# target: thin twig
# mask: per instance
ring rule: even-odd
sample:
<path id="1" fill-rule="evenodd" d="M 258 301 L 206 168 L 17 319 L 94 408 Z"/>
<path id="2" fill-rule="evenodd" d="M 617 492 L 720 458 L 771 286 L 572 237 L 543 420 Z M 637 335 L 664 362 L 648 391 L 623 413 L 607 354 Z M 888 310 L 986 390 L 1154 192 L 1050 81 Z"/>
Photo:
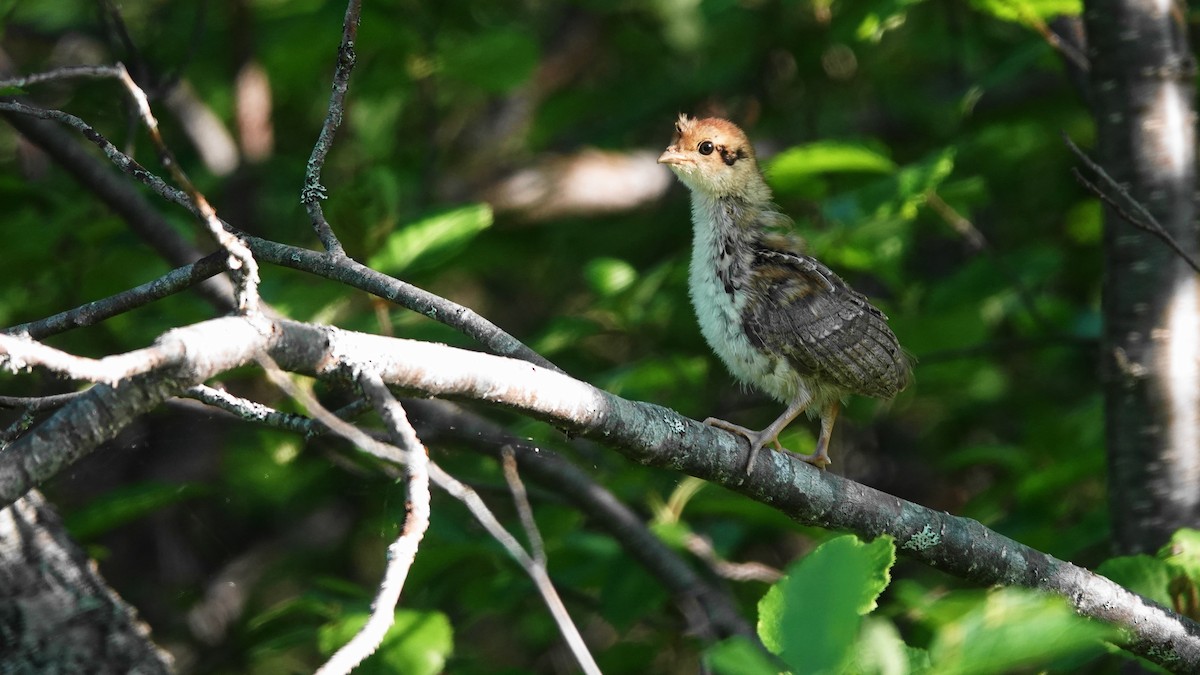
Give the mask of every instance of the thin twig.
<path id="1" fill-rule="evenodd" d="M 388 300 L 458 330 L 498 355 L 521 359 L 562 373 L 557 366 L 502 329 L 469 308 L 408 283 L 378 272 L 347 257 L 288 245 L 247 235 L 222 222 L 224 228 L 239 235 L 246 243 L 255 256 L 266 261 L 338 281 Z M 199 216 L 199 210 L 186 193 L 170 185 L 117 148 L 83 120 L 64 111 L 43 109 L 19 103 L 0 100 L 0 110 L 41 119 L 56 121 L 76 129 L 97 146 L 113 164 L 167 201 L 181 206 Z"/>
<path id="2" fill-rule="evenodd" d="M 779 580 L 783 575 L 779 570 L 759 562 L 753 562 L 736 563 L 724 559 L 716 552 L 711 541 L 706 537 L 693 533 L 687 536 L 685 540 L 685 546 L 687 550 L 705 562 L 715 574 L 723 578 L 738 581 L 756 581 L 766 583 L 773 583 Z"/>
<path id="3" fill-rule="evenodd" d="M 320 202 L 327 197 L 325 188 L 321 183 L 321 172 L 335 135 L 343 120 L 345 99 L 350 75 L 356 62 L 355 41 L 361 17 L 361 0 L 349 0 L 344 18 L 342 39 L 338 53 L 327 115 L 306 167 L 304 183 L 301 194 L 301 202 L 308 212 L 315 231 L 327 251 L 338 256 L 344 255 L 343 248 L 325 217 Z"/>
<path id="4" fill-rule="evenodd" d="M 419 549 L 419 545 L 430 524 L 429 460 L 427 451 L 409 422 L 403 409 L 376 373 L 364 372 L 357 378 L 366 395 L 384 421 L 392 441 L 406 456 L 405 466 L 408 479 L 406 518 L 401 534 L 389 547 L 385 572 L 366 624 L 317 671 L 317 675 L 346 675 L 378 648 L 394 621 L 396 606 L 409 570 Z"/>
<path id="5" fill-rule="evenodd" d="M 1102 167 L 1079 148 L 1064 131 L 1062 138 L 1069 149 L 1100 181 L 1111 193 L 1107 192 L 1084 176 L 1078 169 L 1072 169 L 1073 174 L 1083 187 L 1095 195 L 1116 212 L 1121 218 L 1135 227 L 1153 235 L 1165 243 L 1196 272 L 1200 274 L 1200 263 L 1187 251 L 1178 242 L 1158 221 L 1152 213 L 1123 186 L 1110 176 Z"/>
<path id="6" fill-rule="evenodd" d="M 974 250 L 982 252 L 988 248 L 989 244 L 984 236 L 973 223 L 944 201 L 934 188 L 925 192 L 925 201 L 935 212 L 961 236 L 965 239 Z"/>
<path id="7" fill-rule="evenodd" d="M 9 88 L 23 88 L 27 86 L 66 79 L 84 78 L 103 79 L 110 78 L 115 79 L 119 78 L 119 69 L 113 66 L 92 66 L 81 65 L 77 66 L 67 66 L 44 72 L 14 78 L 0 79 L 0 89 Z"/>
<path id="8" fill-rule="evenodd" d="M 427 442 L 443 440 L 460 443 L 479 452 L 498 457 L 502 448 L 511 448 L 523 473 L 561 496 L 617 541 L 631 558 L 638 562 L 670 592 L 687 623 L 688 633 L 711 643 L 737 634 L 757 643 L 757 634 L 745 620 L 729 593 L 722 587 L 699 574 L 677 553 L 647 527 L 644 518 L 586 472 L 568 461 L 560 453 L 546 452 L 543 447 L 513 435 L 500 425 L 453 403 L 435 399 L 412 399 L 405 402 Z"/>
<path id="9" fill-rule="evenodd" d="M 36 340 L 73 329 L 92 325 L 187 289 L 224 271 L 228 253 L 214 253 L 191 264 L 176 269 L 154 280 L 100 300 L 96 300 L 37 321 L 16 325 L 0 331 L 9 334 L 26 333 Z"/>
<path id="10" fill-rule="evenodd" d="M 302 415 L 279 411 L 259 403 L 233 395 L 224 390 L 204 385 L 198 385 L 185 390 L 184 395 L 209 405 L 216 407 L 231 413 L 244 421 L 260 423 L 294 432 L 307 434 L 313 425 L 312 420 Z"/>
<path id="11" fill-rule="evenodd" d="M 56 409 L 74 401 L 87 394 L 87 389 L 82 391 L 53 395 L 30 397 L 0 396 L 0 408 L 12 409 L 23 408 L 30 411 L 40 411 Z"/>
<path id="12" fill-rule="evenodd" d="M 520 477 L 516 462 L 513 448 L 507 444 L 501 451 L 504 476 L 512 494 L 515 506 L 529 542 L 532 560 L 539 565 L 543 566 L 547 564 L 544 542 L 535 520 L 525 487 Z"/>
<path id="13" fill-rule="evenodd" d="M 544 567 L 538 565 L 499 521 L 475 491 L 451 476 L 431 461 L 429 465 L 430 476 L 437 486 L 466 505 L 476 519 L 506 550 L 530 576 L 585 673 L 598 675 L 600 671 L 552 584 Z M 362 430 L 338 418 L 320 404 L 311 394 L 295 384 L 265 353 L 259 360 L 271 381 L 306 407 L 308 412 L 336 433 L 370 454 L 395 464 L 403 465 L 406 459 L 403 452 L 393 445 L 378 441 Z M 355 364 L 343 363 L 348 367 Z"/>
<path id="14" fill-rule="evenodd" d="M 68 129 L 60 128 L 61 122 L 4 109 L 0 100 L 0 115 L 9 125 L 42 151 L 65 172 L 122 219 L 133 233 L 173 267 L 191 264 L 205 254 L 168 222 L 133 181 L 126 180 L 126 176 L 111 172 L 108 164 L 75 139 Z M 196 288 L 197 293 L 222 314 L 235 308 L 234 285 L 223 275 L 204 282 Z M 102 146 L 108 143 L 102 139 L 95 144 Z"/>
<path id="15" fill-rule="evenodd" d="M 1017 12 L 1022 20 L 1037 33 L 1054 49 L 1058 51 L 1081 72 L 1086 73 L 1090 71 L 1090 64 L 1087 58 L 1076 46 L 1055 33 L 1043 19 L 1031 10 L 1025 2 L 1014 2 L 1009 0 L 1008 4 Z"/>
<path id="16" fill-rule="evenodd" d="M 437 465 L 431 464 L 431 473 L 439 487 L 465 504 L 480 523 L 521 565 L 530 576 L 553 616 L 568 645 L 583 671 L 589 675 L 600 675 L 600 671 L 551 581 L 545 567 L 537 563 L 521 547 L 519 543 L 500 523 L 475 491 L 443 471 Z"/>
<path id="17" fill-rule="evenodd" d="M 122 81 L 133 98 L 142 119 L 158 152 L 161 163 L 186 192 L 198 210 L 203 222 L 219 245 L 229 253 L 228 266 L 239 280 L 237 295 L 239 312 L 247 313 L 259 312 L 260 304 L 258 290 L 259 280 L 258 265 L 253 255 L 243 242 L 226 229 L 209 202 L 188 177 L 163 139 L 145 93 L 132 79 L 123 65 L 118 64 Z"/>

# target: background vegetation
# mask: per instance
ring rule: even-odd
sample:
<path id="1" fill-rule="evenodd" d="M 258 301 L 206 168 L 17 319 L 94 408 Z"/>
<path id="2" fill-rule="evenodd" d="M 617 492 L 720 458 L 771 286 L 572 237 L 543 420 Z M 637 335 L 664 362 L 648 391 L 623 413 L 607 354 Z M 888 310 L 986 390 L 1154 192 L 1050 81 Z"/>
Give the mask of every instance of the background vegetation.
<path id="1" fill-rule="evenodd" d="M 1093 569 L 1109 556 L 1101 392 L 1097 373 L 1102 211 L 1073 181 L 1062 132 L 1088 147 L 1093 128 L 1068 60 L 1043 37 L 1047 20 L 1081 11 L 1072 1 L 839 1 L 699 0 L 443 3 L 383 0 L 365 3 L 345 121 L 324 173 L 326 214 L 351 257 L 477 310 L 575 376 L 625 397 L 656 402 L 697 418 L 718 415 L 754 426 L 773 420 L 779 405 L 735 386 L 699 335 L 685 292 L 690 228 L 686 191 L 653 163 L 678 112 L 725 115 L 743 125 L 756 143 L 779 201 L 817 256 L 877 301 L 917 363 L 914 384 L 891 405 L 853 399 L 835 437 L 832 470 L 898 496 L 971 518 L 1042 551 Z M 147 417 L 48 489 L 48 494 L 116 589 L 137 608 L 186 673 L 304 672 L 345 640 L 368 605 L 389 545 L 403 521 L 403 491 L 340 444 L 242 424 L 180 402 Z M 103 4 L 0 1 L 0 65 L 25 74 L 68 64 L 124 61 L 151 95 L 168 142 L 223 218 L 254 235 L 317 247 L 299 198 L 306 162 L 324 116 L 345 5 L 312 0 L 140 1 L 121 4 L 124 38 Z M 551 620 L 526 578 L 455 502 L 435 494 L 433 523 L 405 588 L 397 630 L 367 668 L 411 672 L 565 672 L 571 667 Z M 7 128 L 0 128 L 0 203 L 5 204 L 0 326 L 33 320 L 149 280 L 170 269 L 115 216 Z M 1113 672 L 1120 662 L 1058 607 L 1031 596 L 988 592 L 901 559 L 864 628 L 852 622 L 850 641 L 897 635 L 910 647 L 879 661 L 970 673 L 1026 667 Z M 553 577 L 606 672 L 691 672 L 713 652 L 691 635 L 660 584 L 552 489 L 530 486 Z M 537 423 L 475 405 L 513 432 L 572 458 L 682 552 L 691 534 L 707 538 L 721 559 L 782 569 L 835 534 L 797 526 L 765 506 L 667 471 L 647 469 Z M 263 297 L 288 316 L 359 330 L 474 347 L 446 326 L 311 276 L 267 266 Z M 144 346 L 165 329 L 209 318 L 213 310 L 196 295 L 181 295 L 48 342 L 75 354 L 99 356 Z M 28 89 L 34 102 L 78 114 L 151 167 L 155 156 L 114 82 L 86 81 Z M 498 464 L 449 442 L 431 444 L 432 456 L 505 512 L 509 501 Z M 208 109 L 238 143 L 236 167 L 206 164 L 178 111 Z M 269 81 L 271 139 L 259 154 L 247 149 L 266 132 L 238 128 L 239 77 L 257 67 Z M 956 652 L 952 636 L 973 635 L 988 614 L 1010 617 L 1011 636 L 982 655 Z M 287 406 L 254 372 L 220 383 L 244 396 Z M 58 393 L 71 386 L 42 374 L 6 380 L 7 393 Z M 724 581 L 752 621 L 768 582 Z M 786 447 L 809 451 L 816 429 L 800 421 L 783 438 Z M 210 246 L 185 212 L 163 206 L 164 213 L 203 247 Z M 192 103 L 166 102 L 182 86 Z"/>

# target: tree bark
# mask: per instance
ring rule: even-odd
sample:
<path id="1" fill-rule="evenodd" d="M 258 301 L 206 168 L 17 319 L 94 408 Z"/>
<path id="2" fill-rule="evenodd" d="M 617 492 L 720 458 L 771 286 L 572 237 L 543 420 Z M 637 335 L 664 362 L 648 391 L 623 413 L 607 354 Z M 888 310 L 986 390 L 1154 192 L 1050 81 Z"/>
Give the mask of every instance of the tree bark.
<path id="1" fill-rule="evenodd" d="M 1196 274 L 1157 235 L 1134 227 L 1110 208 L 1105 215 L 1105 256 L 1103 361 L 1111 512 L 1115 549 L 1124 554 L 1158 549 L 1178 527 L 1200 525 L 1200 288 Z M 1154 215 L 1169 236 L 1194 257 L 1199 250 L 1195 214 L 1194 60 L 1187 41 L 1184 6 L 1165 0 L 1088 0 L 1085 4 L 1091 99 L 1096 122 L 1099 160 L 1105 169 Z"/>
<path id="2" fill-rule="evenodd" d="M 87 555 L 66 533 L 59 519 L 36 489 L 0 512 L 0 672 L 16 674 L 72 673 L 119 674 L 133 673 L 151 675 L 171 672 L 171 658 L 150 640 L 148 627 L 137 618 L 136 612 L 108 587 Z"/>

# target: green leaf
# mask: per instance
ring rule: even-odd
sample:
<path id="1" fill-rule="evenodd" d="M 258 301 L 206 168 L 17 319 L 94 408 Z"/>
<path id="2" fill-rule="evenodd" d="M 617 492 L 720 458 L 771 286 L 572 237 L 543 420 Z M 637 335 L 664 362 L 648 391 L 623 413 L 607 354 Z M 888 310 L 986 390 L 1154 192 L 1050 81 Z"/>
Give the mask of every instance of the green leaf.
<path id="1" fill-rule="evenodd" d="M 154 482 L 145 482 L 115 489 L 97 498 L 86 506 L 65 517 L 66 528 L 77 538 L 87 540 L 117 527 L 146 516 L 167 506 L 206 494 L 208 490 L 200 484 L 174 484 Z"/>
<path id="2" fill-rule="evenodd" d="M 833 221 L 858 224 L 868 220 L 912 220 L 917 214 L 918 207 L 924 204 L 927 192 L 941 184 L 952 173 L 955 163 L 955 148 L 943 149 L 918 162 L 907 165 L 894 174 L 862 188 L 838 196 L 827 201 L 823 209 L 828 219 Z"/>
<path id="3" fill-rule="evenodd" d="M 868 616 L 864 618 L 861 634 L 846 672 L 888 675 L 903 675 L 910 672 L 920 672 L 929 666 L 928 653 L 924 650 L 910 647 L 904 643 L 895 625 L 887 619 Z"/>
<path id="4" fill-rule="evenodd" d="M 1099 653 L 1105 650 L 1103 642 L 1119 639 L 1120 632 L 1114 627 L 1081 617 L 1061 598 L 1026 589 L 1005 588 L 986 593 L 981 602 L 975 601 L 976 593 L 957 594 L 939 604 L 959 605 L 966 610 L 939 626 L 930 646 L 929 657 L 933 666 L 929 672 L 941 675 L 1007 673 L 1021 667 L 1045 664 L 1050 660 Z"/>
<path id="5" fill-rule="evenodd" d="M 794 147 L 780 153 L 769 162 L 766 168 L 766 176 L 772 187 L 781 193 L 798 193 L 810 195 L 814 192 L 813 183 L 815 177 L 831 173 L 891 173 L 897 166 L 890 159 L 865 145 L 833 141 L 822 141 Z"/>
<path id="6" fill-rule="evenodd" d="M 901 27 L 906 23 L 909 9 L 917 4 L 921 4 L 925 0 L 885 0 L 873 4 L 872 10 L 865 15 L 855 30 L 855 37 L 860 40 L 878 43 L 888 31 Z"/>
<path id="7" fill-rule="evenodd" d="M 466 36 L 461 35 L 447 36 L 440 42 L 439 49 L 443 74 L 493 93 L 503 93 L 523 84 L 533 73 L 539 60 L 539 51 L 536 39 L 524 30 L 515 27 L 494 29 L 482 34 Z"/>
<path id="8" fill-rule="evenodd" d="M 394 620 L 378 649 L 355 670 L 356 674 L 366 675 L 392 673 L 404 673 L 408 675 L 434 675 L 443 671 L 447 658 L 453 653 L 453 631 L 447 615 L 437 612 L 428 612 L 405 609 L 397 609 Z M 365 612 L 347 612 L 336 621 L 322 627 L 318 634 L 318 645 L 323 654 L 330 655 L 347 643 L 367 621 L 369 615 Z"/>
<path id="9" fill-rule="evenodd" d="M 1129 556 L 1115 557 L 1105 561 L 1097 567 L 1096 572 L 1127 588 L 1167 607 L 1172 606 L 1169 588 L 1172 579 L 1180 571 L 1169 563 L 1161 559 L 1145 555 Z"/>
<path id="10" fill-rule="evenodd" d="M 1037 25 L 1046 20 L 1061 16 L 1079 16 L 1082 11 L 1082 0 L 972 0 L 971 4 L 978 10 L 986 13 L 998 19 L 1030 26 Z"/>
<path id="11" fill-rule="evenodd" d="M 488 204 L 474 204 L 433 215 L 403 227 L 389 235 L 380 248 L 368 261 L 368 266 L 382 272 L 394 275 L 419 267 L 431 267 L 455 255 L 480 232 L 493 224 L 493 212 Z"/>
<path id="12" fill-rule="evenodd" d="M 881 537 L 868 544 L 851 535 L 831 539 L 790 567 L 786 576 L 772 587 L 759 603 L 759 635 L 768 649 L 780 656 L 797 673 L 838 673 L 853 653 L 863 615 L 874 609 L 876 600 L 889 581 L 889 570 L 895 559 L 894 542 L 888 537 Z"/>
<path id="13" fill-rule="evenodd" d="M 780 668 L 746 638 L 739 636 L 722 641 L 705 651 L 705 660 L 713 672 L 723 675 L 776 675 Z"/>

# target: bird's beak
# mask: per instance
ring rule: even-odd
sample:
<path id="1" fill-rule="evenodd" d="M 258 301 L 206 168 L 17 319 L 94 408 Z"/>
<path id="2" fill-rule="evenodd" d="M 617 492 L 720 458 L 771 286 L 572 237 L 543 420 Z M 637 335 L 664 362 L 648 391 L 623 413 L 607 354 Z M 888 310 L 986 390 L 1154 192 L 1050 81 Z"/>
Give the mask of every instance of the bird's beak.
<path id="1" fill-rule="evenodd" d="M 676 165 L 680 165 L 685 163 L 686 159 L 684 154 L 678 150 L 674 145 L 666 149 L 658 159 L 657 163 L 661 164 Z"/>

